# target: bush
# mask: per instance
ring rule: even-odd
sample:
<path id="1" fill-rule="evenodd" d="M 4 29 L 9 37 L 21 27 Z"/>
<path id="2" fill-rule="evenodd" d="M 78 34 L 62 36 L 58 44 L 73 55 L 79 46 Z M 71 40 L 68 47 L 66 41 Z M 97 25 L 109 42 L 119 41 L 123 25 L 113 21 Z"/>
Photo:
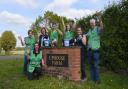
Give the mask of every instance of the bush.
<path id="1" fill-rule="evenodd" d="M 101 35 L 102 45 L 102 49 L 101 47 L 102 53 L 102 65 L 105 65 L 107 68 L 112 70 L 118 72 L 122 71 L 128 73 L 128 59 L 127 61 L 128 57 L 128 48 L 127 50 L 128 44 L 127 36 L 128 32 L 128 20 L 127 22 L 128 16 L 128 1 L 124 0 L 123 0 L 118 4 L 114 4 L 110 6 L 105 10 L 103 15 L 104 21 L 103 20 L 104 24 L 104 32 L 102 36 Z"/>
<path id="2" fill-rule="evenodd" d="M 101 36 L 101 65 L 106 67 L 107 68 L 116 72 L 121 72 L 128 73 L 128 48 L 127 50 L 128 44 L 128 37 L 127 39 L 128 31 L 128 1 L 126 0 L 122 0 L 117 4 L 113 3 L 112 5 L 108 5 L 108 6 L 103 12 L 103 17 L 102 15 L 104 26 L 104 30 L 102 35 Z M 95 13 L 94 15 L 86 17 L 83 18 L 78 20 L 77 23 L 79 25 L 87 32 L 89 27 L 89 19 L 94 18 L 95 18 Z"/>

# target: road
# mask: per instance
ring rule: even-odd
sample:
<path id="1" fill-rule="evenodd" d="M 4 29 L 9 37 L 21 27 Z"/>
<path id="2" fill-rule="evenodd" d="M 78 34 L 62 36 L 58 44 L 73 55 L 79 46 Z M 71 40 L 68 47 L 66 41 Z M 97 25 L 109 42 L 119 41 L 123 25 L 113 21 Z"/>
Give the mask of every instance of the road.
<path id="1" fill-rule="evenodd" d="M 23 55 L 12 55 L 10 56 L 0 56 L 0 60 L 8 60 L 11 59 L 9 60 L 18 59 L 23 59 Z"/>

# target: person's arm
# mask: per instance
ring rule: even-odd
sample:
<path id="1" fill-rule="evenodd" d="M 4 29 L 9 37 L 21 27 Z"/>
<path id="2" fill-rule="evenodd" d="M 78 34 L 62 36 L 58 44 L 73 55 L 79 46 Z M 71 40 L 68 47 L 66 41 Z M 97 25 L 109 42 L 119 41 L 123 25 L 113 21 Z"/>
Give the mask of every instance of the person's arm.
<path id="1" fill-rule="evenodd" d="M 64 32 L 61 32 L 58 28 L 57 31 L 62 37 L 63 33 Z"/>
<path id="2" fill-rule="evenodd" d="M 102 17 L 102 13 L 100 12 L 96 12 L 96 14 L 99 20 L 100 29 L 103 30 L 103 26 Z"/>
<path id="3" fill-rule="evenodd" d="M 86 42 L 86 36 L 84 34 L 82 38 L 82 42 L 85 46 L 86 44 L 87 40 Z"/>
<path id="4" fill-rule="evenodd" d="M 24 46 L 25 45 L 21 37 L 20 36 L 18 37 L 20 41 L 22 46 Z"/>
<path id="5" fill-rule="evenodd" d="M 42 35 L 40 35 L 39 38 L 39 47 L 41 47 L 42 41 Z"/>
<path id="6" fill-rule="evenodd" d="M 62 16 L 62 19 L 63 31 L 64 32 L 66 28 L 65 25 L 63 18 Z"/>
<path id="7" fill-rule="evenodd" d="M 103 31 L 103 23 L 101 19 L 100 23 L 100 27 Z"/>

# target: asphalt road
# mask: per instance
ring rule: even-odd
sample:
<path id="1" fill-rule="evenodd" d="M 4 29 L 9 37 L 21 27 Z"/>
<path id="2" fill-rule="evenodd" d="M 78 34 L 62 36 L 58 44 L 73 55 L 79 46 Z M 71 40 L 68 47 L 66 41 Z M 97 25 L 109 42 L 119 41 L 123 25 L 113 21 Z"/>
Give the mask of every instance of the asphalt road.
<path id="1" fill-rule="evenodd" d="M 23 59 L 23 55 L 12 55 L 10 56 L 0 56 L 0 60 L 8 60 L 11 59 L 9 60 L 18 59 Z"/>

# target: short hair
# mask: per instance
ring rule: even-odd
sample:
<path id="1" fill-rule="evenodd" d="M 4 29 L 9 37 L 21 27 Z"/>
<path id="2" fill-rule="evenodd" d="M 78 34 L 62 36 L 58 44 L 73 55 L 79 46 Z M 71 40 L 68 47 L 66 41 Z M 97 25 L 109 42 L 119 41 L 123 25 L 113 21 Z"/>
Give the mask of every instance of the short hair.
<path id="1" fill-rule="evenodd" d="M 90 23 L 95 23 L 97 21 L 94 19 L 90 19 Z"/>
<path id="2" fill-rule="evenodd" d="M 32 33 L 32 30 L 28 30 L 28 35 L 31 31 Z"/>

